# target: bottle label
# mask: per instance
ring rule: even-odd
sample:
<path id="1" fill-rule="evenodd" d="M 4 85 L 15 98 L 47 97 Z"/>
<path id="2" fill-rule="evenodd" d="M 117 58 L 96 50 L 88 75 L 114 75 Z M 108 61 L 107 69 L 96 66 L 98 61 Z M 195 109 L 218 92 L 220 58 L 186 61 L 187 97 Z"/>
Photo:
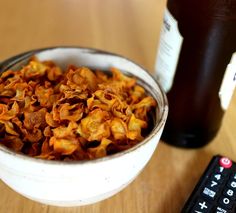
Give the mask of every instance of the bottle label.
<path id="1" fill-rule="evenodd" d="M 221 106 L 223 110 L 227 110 L 228 107 L 234 91 L 236 84 L 236 54 L 235 52 L 232 56 L 231 60 L 226 69 L 223 79 L 220 89 L 219 93 L 219 97 L 221 102 Z"/>
<path id="2" fill-rule="evenodd" d="M 180 52 L 183 39 L 183 38 L 180 33 L 178 27 L 178 23 L 176 19 L 172 16 L 170 12 L 166 8 L 164 15 L 163 24 L 160 36 L 159 48 L 156 60 L 155 70 L 155 74 L 158 80 L 165 92 L 168 92 L 171 88 L 173 81 Z"/>

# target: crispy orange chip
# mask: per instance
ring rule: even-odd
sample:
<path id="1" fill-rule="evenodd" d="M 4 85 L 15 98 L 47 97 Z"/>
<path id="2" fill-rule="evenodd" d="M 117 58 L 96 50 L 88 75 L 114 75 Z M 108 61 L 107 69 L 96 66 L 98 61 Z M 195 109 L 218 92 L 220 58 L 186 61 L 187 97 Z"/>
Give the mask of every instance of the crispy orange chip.
<path id="1" fill-rule="evenodd" d="M 125 75 L 116 68 L 111 68 L 111 74 L 98 70 L 94 71 L 86 67 L 78 67 L 71 65 L 64 71 L 52 61 L 47 61 L 41 62 L 34 57 L 21 69 L 16 71 L 8 70 L 1 74 L 0 81 L 0 143 L 13 150 L 27 155 L 43 159 L 52 160 L 85 160 L 103 157 L 129 148 L 140 142 L 150 132 L 151 126 L 151 112 L 157 105 L 156 101 L 148 95 L 143 87 L 137 84 L 137 79 Z"/>

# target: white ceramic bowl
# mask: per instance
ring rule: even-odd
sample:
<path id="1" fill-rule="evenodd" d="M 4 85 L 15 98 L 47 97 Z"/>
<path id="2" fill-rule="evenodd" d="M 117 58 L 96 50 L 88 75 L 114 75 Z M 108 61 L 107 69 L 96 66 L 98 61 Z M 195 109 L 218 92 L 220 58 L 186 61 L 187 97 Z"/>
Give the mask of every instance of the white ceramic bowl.
<path id="1" fill-rule="evenodd" d="M 50 161 L 32 158 L 24 155 L 16 153 L 0 145 L 0 179 L 15 191 L 30 199 L 46 204 L 60 206 L 77 206 L 89 204 L 102 200 L 111 196 L 118 192 L 128 185 L 142 170 L 150 159 L 158 143 L 166 121 L 168 110 L 168 106 L 166 96 L 151 75 L 142 68 L 136 64 L 127 59 L 117 55 L 93 49 L 70 47 L 57 47 L 55 48 L 40 49 L 18 55 L 7 60 L 0 64 L 0 70 L 3 71 L 10 68 L 15 69 L 25 64 L 32 55 L 36 55 L 41 60 L 52 60 L 62 67 L 69 64 L 80 65 L 107 70 L 112 66 L 116 67 L 126 73 L 137 77 L 139 81 L 145 88 L 158 102 L 158 106 L 156 110 L 154 127 L 150 134 L 140 143 L 134 147 L 125 151 L 99 159 L 89 161 L 75 162 L 70 162 Z"/>

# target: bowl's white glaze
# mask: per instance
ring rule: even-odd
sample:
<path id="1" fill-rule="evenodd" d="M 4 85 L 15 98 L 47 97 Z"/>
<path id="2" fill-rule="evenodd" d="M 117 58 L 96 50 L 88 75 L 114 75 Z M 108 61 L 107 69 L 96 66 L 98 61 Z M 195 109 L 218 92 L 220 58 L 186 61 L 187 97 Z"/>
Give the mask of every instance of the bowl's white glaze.
<path id="1" fill-rule="evenodd" d="M 113 66 L 118 68 L 127 74 L 137 77 L 139 81 L 145 88 L 158 102 L 158 107 L 156 111 L 156 122 L 153 130 L 141 143 L 130 149 L 104 158 L 89 161 L 75 162 L 65 162 L 41 160 L 15 153 L 0 145 L 0 179 L 14 190 L 28 198 L 46 204 L 61 206 L 77 206 L 89 204 L 108 198 L 121 190 L 126 186 L 139 174 L 150 159 L 160 139 L 166 121 L 168 110 L 167 101 L 165 95 L 151 75 L 142 68 L 129 60 L 117 55 L 92 49 L 72 47 L 58 47 L 32 51 L 20 55 L 7 60 L 0 65 L 1 72 L 9 68 L 15 69 L 25 63 L 32 55 L 36 55 L 40 60 L 52 60 L 62 67 L 69 64 L 84 66 L 106 70 Z"/>

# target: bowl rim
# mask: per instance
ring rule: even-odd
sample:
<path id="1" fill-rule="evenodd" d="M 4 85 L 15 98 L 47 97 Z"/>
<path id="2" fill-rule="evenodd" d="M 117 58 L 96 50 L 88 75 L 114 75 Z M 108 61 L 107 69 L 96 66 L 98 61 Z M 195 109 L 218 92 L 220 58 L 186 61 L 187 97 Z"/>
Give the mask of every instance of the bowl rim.
<path id="1" fill-rule="evenodd" d="M 154 80 L 158 87 L 160 91 L 160 96 L 163 101 L 163 109 L 160 115 L 160 119 L 159 121 L 145 139 L 140 142 L 134 146 L 130 148 L 120 152 L 100 158 L 94 159 L 75 161 L 68 161 L 50 160 L 37 158 L 15 152 L 1 144 L 0 145 L 0 151 L 3 151 L 5 154 L 19 158 L 22 160 L 29 161 L 40 164 L 57 165 L 79 165 L 102 162 L 121 157 L 121 156 L 126 155 L 138 149 L 143 146 L 151 140 L 161 129 L 165 125 L 165 121 L 167 118 L 169 108 L 168 103 L 167 97 L 164 91 L 160 85 L 154 77 L 143 67 L 137 63 L 130 59 L 119 54 L 114 53 L 107 51 L 102 50 L 95 48 L 76 46 L 52 46 L 54 47 L 39 48 L 24 52 L 11 57 L 7 59 L 0 63 L 0 73 L 1 73 L 7 70 L 11 67 L 25 59 L 26 59 L 34 55 L 43 51 L 58 49 L 79 49 L 94 54 L 101 54 L 113 56 L 121 58 L 126 60 L 132 63 L 142 69 L 148 76 Z"/>

